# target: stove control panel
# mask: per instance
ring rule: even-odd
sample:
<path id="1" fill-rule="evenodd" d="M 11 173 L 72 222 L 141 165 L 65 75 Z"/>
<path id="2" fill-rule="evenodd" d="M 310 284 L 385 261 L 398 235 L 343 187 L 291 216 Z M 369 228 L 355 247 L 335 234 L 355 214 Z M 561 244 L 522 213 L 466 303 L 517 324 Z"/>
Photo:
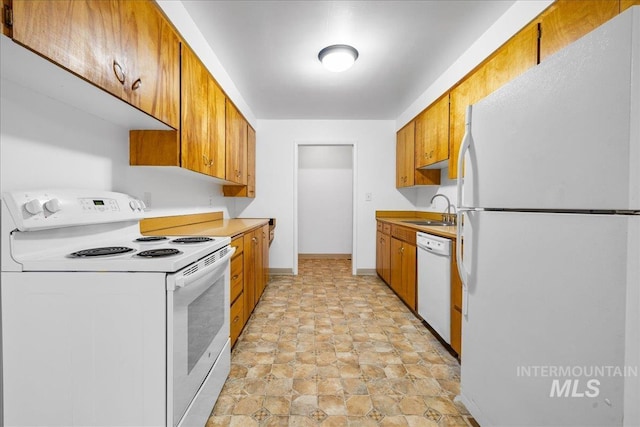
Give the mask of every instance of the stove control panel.
<path id="1" fill-rule="evenodd" d="M 106 191 L 80 190 L 46 190 L 41 191 L 7 192 L 2 195 L 3 202 L 20 231 L 27 231 L 94 224 L 130 221 L 138 221 L 143 218 L 145 206 L 142 201 L 126 194 Z"/>

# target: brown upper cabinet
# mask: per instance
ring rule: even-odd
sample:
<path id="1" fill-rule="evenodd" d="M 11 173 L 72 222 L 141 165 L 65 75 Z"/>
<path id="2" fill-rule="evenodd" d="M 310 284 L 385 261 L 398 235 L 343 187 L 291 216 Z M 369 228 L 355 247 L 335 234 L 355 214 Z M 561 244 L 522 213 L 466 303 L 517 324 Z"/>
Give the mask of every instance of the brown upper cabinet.
<path id="1" fill-rule="evenodd" d="M 440 182 L 440 170 L 426 170 L 416 169 L 415 158 L 415 132 L 416 128 L 415 119 L 397 132 L 396 153 L 396 187 L 398 188 L 419 185 L 438 185 Z"/>
<path id="2" fill-rule="evenodd" d="M 540 49 L 540 61 L 544 60 L 549 56 L 583 36 L 618 14 L 621 8 L 620 0 L 591 0 L 587 1 L 567 0 L 558 0 L 541 14 L 539 21 L 541 26 Z"/>
<path id="3" fill-rule="evenodd" d="M 444 123 L 448 122 L 448 171 L 450 180 L 458 177 L 457 165 L 459 148 L 464 135 L 466 107 L 480 100 L 557 51 L 581 37 L 631 6 L 640 4 L 640 0 L 557 0 L 537 17 L 449 90 L 449 118 L 436 118 L 435 110 L 444 111 L 444 106 L 438 109 L 437 104 L 447 98 L 446 94 L 426 109 L 415 118 L 415 163 L 418 168 L 428 167 L 433 164 L 431 156 L 438 160 L 445 156 L 431 141 L 442 139 Z M 397 177 L 396 187 L 412 186 L 410 175 L 403 170 Z M 398 144 L 397 163 L 407 164 L 406 153 L 399 149 L 405 146 Z M 398 141 L 404 141 L 404 137 L 398 131 Z"/>
<path id="4" fill-rule="evenodd" d="M 414 159 L 415 121 L 411 121 L 397 132 L 396 151 L 396 188 L 414 186 L 414 176 L 413 172 L 414 164 Z"/>
<path id="5" fill-rule="evenodd" d="M 226 98 L 223 92 L 198 58 L 188 47 L 182 46 L 182 133 L 181 138 L 182 166 L 188 169 L 225 180 L 225 104 Z"/>
<path id="6" fill-rule="evenodd" d="M 449 158 L 449 93 L 448 93 L 429 106 L 415 119 L 415 162 L 417 168 L 428 167 L 444 161 Z"/>
<path id="7" fill-rule="evenodd" d="M 238 184 L 247 185 L 247 131 L 248 123 L 231 102 L 227 99 L 226 110 L 226 145 L 227 151 L 226 174 L 227 180 Z"/>
<path id="8" fill-rule="evenodd" d="M 196 55 L 187 45 L 183 44 L 181 51 L 181 122 L 180 131 L 162 131 L 136 130 L 130 131 L 130 165 L 177 166 L 225 180 L 226 150 L 225 122 L 226 96 L 222 90 Z"/>
<path id="9" fill-rule="evenodd" d="M 37 0 L 12 0 L 12 22 L 10 35 L 15 41 L 174 128 L 179 127 L 179 39 L 154 2 L 129 0 L 116 1 L 62 0 L 57 1 Z"/>
<path id="10" fill-rule="evenodd" d="M 250 125 L 246 124 L 246 163 L 247 185 L 227 185 L 223 186 L 223 192 L 225 196 L 255 198 L 255 193 L 256 177 L 255 173 L 256 153 L 256 132 Z M 235 142 L 239 144 L 243 142 L 239 140 Z"/>
<path id="11" fill-rule="evenodd" d="M 455 179 L 458 175 L 457 167 L 458 157 L 458 151 L 464 135 L 466 107 L 480 100 L 511 80 L 537 64 L 538 32 L 538 24 L 530 24 L 515 35 L 455 87 L 450 91 L 450 122 L 449 155 L 449 179 Z"/>

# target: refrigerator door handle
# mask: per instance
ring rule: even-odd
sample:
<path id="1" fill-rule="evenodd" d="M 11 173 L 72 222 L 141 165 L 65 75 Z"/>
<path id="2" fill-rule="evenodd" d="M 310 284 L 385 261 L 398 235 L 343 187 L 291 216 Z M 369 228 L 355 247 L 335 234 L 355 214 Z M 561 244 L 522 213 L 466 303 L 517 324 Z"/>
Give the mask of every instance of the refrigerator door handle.
<path id="1" fill-rule="evenodd" d="M 464 267 L 464 262 L 462 256 L 462 230 L 465 212 L 471 211 L 468 209 L 464 209 L 462 210 L 458 210 L 457 215 L 456 244 L 456 265 L 461 280 L 463 293 L 462 298 L 462 314 L 466 316 L 467 312 L 468 290 L 467 284 L 468 282 L 468 276 L 465 268 Z"/>
<path id="2" fill-rule="evenodd" d="M 462 313 L 466 316 L 467 312 L 468 290 L 468 277 L 462 257 L 462 230 L 464 219 L 464 213 L 475 209 L 463 206 L 462 201 L 462 193 L 464 181 L 463 170 L 464 160 L 466 152 L 470 149 L 471 144 L 473 140 L 471 133 L 471 128 L 472 106 L 468 105 L 466 110 L 465 125 L 465 133 L 459 151 L 457 167 L 458 175 L 456 188 L 457 194 L 457 223 L 456 260 L 458 272 L 462 283 L 463 293 L 463 302 Z"/>
<path id="3" fill-rule="evenodd" d="M 468 105 L 466 110 L 465 123 L 465 132 L 459 150 L 457 162 L 457 174 L 458 174 L 456 187 L 457 193 L 457 201 L 456 205 L 458 208 L 463 207 L 462 198 L 462 192 L 464 181 L 464 170 L 463 170 L 465 154 L 470 148 L 473 139 L 471 133 L 471 128 L 472 106 Z"/>

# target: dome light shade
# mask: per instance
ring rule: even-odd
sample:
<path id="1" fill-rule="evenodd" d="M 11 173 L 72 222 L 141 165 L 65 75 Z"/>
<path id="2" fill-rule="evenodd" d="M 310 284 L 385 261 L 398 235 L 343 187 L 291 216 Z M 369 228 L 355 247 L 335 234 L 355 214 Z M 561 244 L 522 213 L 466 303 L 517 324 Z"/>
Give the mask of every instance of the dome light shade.
<path id="1" fill-rule="evenodd" d="M 334 72 L 339 72 L 344 71 L 350 68 L 358 57 L 358 51 L 351 46 L 342 44 L 332 45 L 324 48 L 319 52 L 318 57 L 320 61 L 327 70 Z"/>

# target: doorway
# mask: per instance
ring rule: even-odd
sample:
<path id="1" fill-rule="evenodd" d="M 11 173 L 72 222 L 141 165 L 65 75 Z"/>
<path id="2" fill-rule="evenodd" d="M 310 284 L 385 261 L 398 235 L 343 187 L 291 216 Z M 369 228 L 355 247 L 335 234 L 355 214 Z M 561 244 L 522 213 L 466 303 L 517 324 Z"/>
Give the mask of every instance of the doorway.
<path id="1" fill-rule="evenodd" d="M 347 258 L 352 260 L 352 274 L 355 274 L 355 214 L 355 144 L 296 143 L 296 170 L 294 186 L 295 202 L 294 234 L 295 254 L 293 274 L 298 274 L 298 258 Z"/>

